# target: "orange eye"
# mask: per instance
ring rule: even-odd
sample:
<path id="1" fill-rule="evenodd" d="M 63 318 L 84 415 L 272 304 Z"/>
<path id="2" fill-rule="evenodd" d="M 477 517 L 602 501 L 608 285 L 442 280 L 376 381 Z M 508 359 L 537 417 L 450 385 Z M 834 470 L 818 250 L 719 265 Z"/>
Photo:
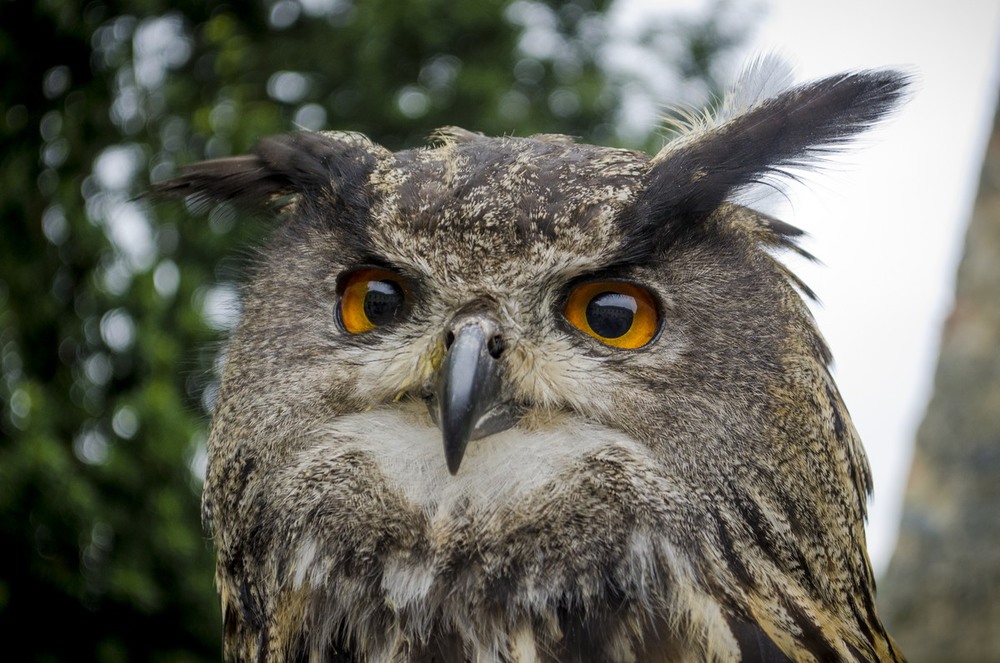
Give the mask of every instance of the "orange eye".
<path id="1" fill-rule="evenodd" d="M 656 305 L 651 294 L 645 289 L 632 283 L 617 281 L 592 281 L 581 283 L 572 289 L 564 309 L 564 315 L 573 326 L 604 343 L 614 347 L 632 349 L 644 346 L 655 337 L 659 328 L 659 318 Z"/>
<path id="2" fill-rule="evenodd" d="M 371 330 L 389 323 L 402 314 L 405 301 L 405 292 L 401 279 L 393 273 L 386 270 L 374 268 L 361 268 L 347 275 L 342 282 L 340 300 L 338 308 L 338 318 L 344 329 L 353 335 Z"/>

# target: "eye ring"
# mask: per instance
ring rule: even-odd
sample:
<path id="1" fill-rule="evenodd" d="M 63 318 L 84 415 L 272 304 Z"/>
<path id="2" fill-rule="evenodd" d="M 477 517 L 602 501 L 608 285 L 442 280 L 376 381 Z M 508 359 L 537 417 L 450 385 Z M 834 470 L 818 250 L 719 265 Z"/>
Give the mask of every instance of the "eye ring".
<path id="1" fill-rule="evenodd" d="M 645 288 L 632 282 L 611 280 L 594 280 L 577 284 L 570 291 L 563 309 L 564 318 L 574 327 L 608 346 L 624 349 L 638 349 L 654 341 L 660 330 L 661 320 L 654 296 Z"/>
<path id="2" fill-rule="evenodd" d="M 336 320 L 342 329 L 351 334 L 358 334 L 382 327 L 395 321 L 404 314 L 408 298 L 408 290 L 403 279 L 389 270 L 373 267 L 361 267 L 344 273 L 338 280 L 338 301 L 335 311 Z"/>

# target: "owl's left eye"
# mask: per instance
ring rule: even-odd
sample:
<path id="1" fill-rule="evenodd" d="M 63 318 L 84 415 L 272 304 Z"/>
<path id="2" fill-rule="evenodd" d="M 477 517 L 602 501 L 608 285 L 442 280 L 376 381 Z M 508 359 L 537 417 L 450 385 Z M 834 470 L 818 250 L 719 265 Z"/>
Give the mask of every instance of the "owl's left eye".
<path id="1" fill-rule="evenodd" d="M 564 308 L 564 316 L 575 327 L 607 345 L 620 348 L 633 349 L 641 347 L 653 340 L 659 330 L 660 324 L 659 316 L 653 296 L 643 287 L 625 281 L 589 281 L 577 285 L 571 291 Z"/>
<path id="2" fill-rule="evenodd" d="M 405 288 L 401 279 L 390 271 L 376 268 L 362 268 L 346 274 L 340 286 L 340 299 L 337 310 L 339 322 L 348 333 L 355 334 L 365 332 L 390 323 L 402 314 L 406 298 Z"/>

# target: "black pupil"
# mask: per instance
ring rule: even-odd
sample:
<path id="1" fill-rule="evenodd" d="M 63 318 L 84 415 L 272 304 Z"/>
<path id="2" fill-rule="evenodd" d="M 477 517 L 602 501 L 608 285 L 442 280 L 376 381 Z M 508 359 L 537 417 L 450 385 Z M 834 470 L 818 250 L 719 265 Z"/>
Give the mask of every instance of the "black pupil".
<path id="1" fill-rule="evenodd" d="M 403 294 L 399 285 L 391 281 L 370 281 L 364 301 L 364 312 L 369 321 L 377 327 L 391 322 L 395 317 L 403 302 Z"/>
<path id="2" fill-rule="evenodd" d="M 592 330 L 597 334 L 605 338 L 616 338 L 625 334 L 631 329 L 635 312 L 637 308 L 636 300 L 631 296 L 614 292 L 603 292 L 592 298 L 586 307 L 586 319 Z"/>

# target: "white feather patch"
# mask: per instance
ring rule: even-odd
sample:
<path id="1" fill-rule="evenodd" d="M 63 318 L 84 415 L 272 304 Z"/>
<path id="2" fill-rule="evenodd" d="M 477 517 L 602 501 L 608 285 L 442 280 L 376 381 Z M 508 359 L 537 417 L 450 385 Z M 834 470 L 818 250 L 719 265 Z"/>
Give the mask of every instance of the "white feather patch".
<path id="1" fill-rule="evenodd" d="M 716 112 L 675 109 L 667 117 L 668 124 L 676 131 L 677 136 L 663 147 L 654 157 L 654 163 L 664 161 L 668 156 L 697 141 L 703 136 L 779 95 L 792 87 L 794 83 L 793 68 L 789 62 L 776 53 L 762 54 L 748 62 L 736 80 L 727 90 Z"/>
<path id="2" fill-rule="evenodd" d="M 529 429 L 521 426 L 469 443 L 461 467 L 455 476 L 450 475 L 445 462 L 441 432 L 431 421 L 421 403 L 402 404 L 339 417 L 318 437 L 335 440 L 330 449 L 336 454 L 362 451 L 372 456 L 390 486 L 398 488 L 409 501 L 425 510 L 433 524 L 438 518 L 447 519 L 459 502 L 474 509 L 493 511 L 500 505 L 514 504 L 574 466 L 588 453 L 611 447 L 627 449 L 633 456 L 648 457 L 646 449 L 619 431 L 566 414 L 555 414 L 545 419 L 534 417 Z"/>
<path id="3" fill-rule="evenodd" d="M 792 87 L 794 80 L 794 72 L 789 62 L 774 52 L 756 57 L 749 62 L 724 97 L 721 107 L 714 119 L 714 124 L 718 126 L 743 114 Z"/>

